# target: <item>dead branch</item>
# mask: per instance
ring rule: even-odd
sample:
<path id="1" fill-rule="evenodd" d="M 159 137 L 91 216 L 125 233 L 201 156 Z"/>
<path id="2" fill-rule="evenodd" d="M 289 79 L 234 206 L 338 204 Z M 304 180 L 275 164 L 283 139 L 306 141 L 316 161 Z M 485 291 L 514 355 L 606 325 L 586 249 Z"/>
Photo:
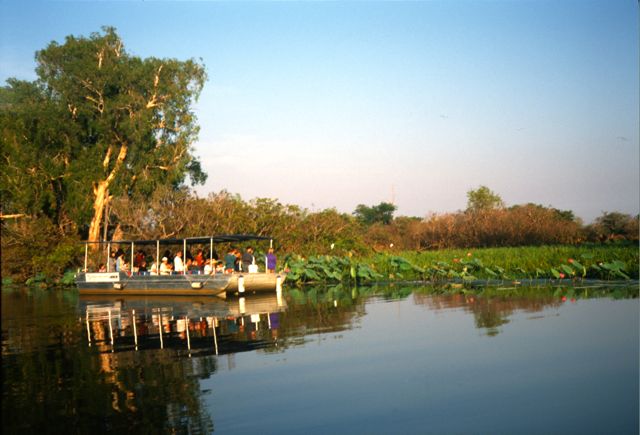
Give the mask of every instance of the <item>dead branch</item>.
<path id="1" fill-rule="evenodd" d="M 154 85 L 153 83 L 154 91 L 154 92 L 150 100 L 147 102 L 146 107 L 148 109 L 158 106 L 157 90 L 159 82 L 160 76 L 161 71 L 164 65 L 160 65 L 154 79 Z"/>
<path id="2" fill-rule="evenodd" d="M 112 148 L 110 145 L 103 161 L 103 166 L 104 170 L 107 170 L 110 159 L 112 152 Z"/>
<path id="3" fill-rule="evenodd" d="M 20 214 L 0 214 L 0 219 L 4 220 L 9 219 L 15 219 L 23 217 L 27 217 L 27 215 L 23 213 L 18 213 Z"/>
<path id="4" fill-rule="evenodd" d="M 103 48 L 97 53 L 98 61 L 98 69 L 101 69 L 102 64 L 104 56 L 104 48 Z"/>

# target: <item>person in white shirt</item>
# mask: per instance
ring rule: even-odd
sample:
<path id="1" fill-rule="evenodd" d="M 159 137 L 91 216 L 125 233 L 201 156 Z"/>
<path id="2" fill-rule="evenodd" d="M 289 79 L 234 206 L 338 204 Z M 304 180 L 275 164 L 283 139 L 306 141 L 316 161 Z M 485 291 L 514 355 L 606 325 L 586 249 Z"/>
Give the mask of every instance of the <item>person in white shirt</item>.
<path id="1" fill-rule="evenodd" d="M 179 274 L 183 274 L 184 272 L 184 264 L 182 258 L 182 252 L 178 251 L 175 256 L 174 259 L 174 271 Z"/>
<path id="2" fill-rule="evenodd" d="M 211 263 L 209 259 L 208 258 L 205 262 L 204 269 L 204 274 L 207 275 L 212 274 L 213 272 L 213 268 Z"/>
<path id="3" fill-rule="evenodd" d="M 171 273 L 171 269 L 168 263 L 168 259 L 167 257 L 163 257 L 160 266 L 159 271 L 160 269 L 160 275 L 168 275 Z"/>

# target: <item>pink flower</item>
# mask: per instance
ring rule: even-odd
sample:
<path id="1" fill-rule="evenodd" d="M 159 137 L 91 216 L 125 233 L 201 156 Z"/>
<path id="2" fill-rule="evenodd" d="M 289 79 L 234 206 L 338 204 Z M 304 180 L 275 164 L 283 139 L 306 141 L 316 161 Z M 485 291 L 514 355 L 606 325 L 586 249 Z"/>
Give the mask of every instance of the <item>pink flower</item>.
<path id="1" fill-rule="evenodd" d="M 565 302 L 567 300 L 566 296 L 562 296 L 561 300 L 563 301 L 561 302 Z"/>
<path id="2" fill-rule="evenodd" d="M 459 261 L 459 259 L 458 258 L 454 258 L 453 261 L 454 263 L 458 263 Z"/>
<path id="3" fill-rule="evenodd" d="M 563 273 L 559 273 L 560 280 L 561 278 L 562 280 L 565 276 L 565 274 Z"/>
<path id="4" fill-rule="evenodd" d="M 568 261 L 568 263 L 572 264 L 574 261 L 572 258 L 569 258 Z"/>

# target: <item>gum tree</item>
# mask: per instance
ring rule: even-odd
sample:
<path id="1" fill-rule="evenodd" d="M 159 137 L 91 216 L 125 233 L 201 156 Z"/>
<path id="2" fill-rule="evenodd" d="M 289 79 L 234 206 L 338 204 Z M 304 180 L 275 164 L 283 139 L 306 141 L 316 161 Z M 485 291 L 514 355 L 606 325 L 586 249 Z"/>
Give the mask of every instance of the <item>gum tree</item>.
<path id="1" fill-rule="evenodd" d="M 3 202 L 10 208 L 7 212 L 45 215 L 58 222 L 67 218 L 81 228 L 87 225 L 88 240 L 99 240 L 105 205 L 112 196 L 148 195 L 160 185 L 179 187 L 189 177 L 192 184 L 205 182 L 206 177 L 191 147 L 199 131 L 192 108 L 206 80 L 205 66 L 193 60 L 180 61 L 175 59 L 141 58 L 128 53 L 115 29 L 108 27 L 87 37 L 68 36 L 63 45 L 53 41 L 44 49 L 36 53 L 38 79 L 34 83 L 10 79 L 0 95 L 0 117 L 2 121 L 2 154 L 4 170 L 2 177 Z"/>

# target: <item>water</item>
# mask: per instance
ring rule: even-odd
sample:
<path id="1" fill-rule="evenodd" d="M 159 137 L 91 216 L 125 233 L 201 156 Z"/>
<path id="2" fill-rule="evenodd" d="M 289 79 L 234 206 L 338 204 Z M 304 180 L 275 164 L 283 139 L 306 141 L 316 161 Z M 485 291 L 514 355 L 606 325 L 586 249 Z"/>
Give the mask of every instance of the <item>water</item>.
<path id="1" fill-rule="evenodd" d="M 36 432 L 212 433 L 427 433 L 638 434 L 639 398 L 639 305 L 636 286 L 629 289 L 600 289 L 546 288 L 515 291 L 488 290 L 480 294 L 452 294 L 422 287 L 397 287 L 288 290 L 281 299 L 274 294 L 226 300 L 186 298 L 103 300 L 79 298 L 75 291 L 2 290 L 2 424 L 7 433 Z"/>

